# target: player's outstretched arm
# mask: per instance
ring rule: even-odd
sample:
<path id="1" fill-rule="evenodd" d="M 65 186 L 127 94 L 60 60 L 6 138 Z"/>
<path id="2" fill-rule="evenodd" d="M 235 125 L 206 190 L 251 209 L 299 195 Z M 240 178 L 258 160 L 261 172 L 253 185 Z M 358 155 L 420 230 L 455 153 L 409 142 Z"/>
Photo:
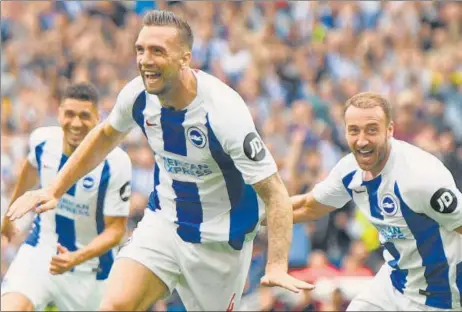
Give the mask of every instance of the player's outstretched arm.
<path id="1" fill-rule="evenodd" d="M 26 192 L 37 184 L 39 179 L 38 173 L 36 168 L 26 159 L 22 164 L 20 173 L 12 194 L 10 203 L 12 203 Z M 2 223 L 1 234 L 10 240 L 16 232 L 16 226 L 6 216 Z"/>
<path id="2" fill-rule="evenodd" d="M 336 208 L 329 206 L 320 203 L 316 201 L 312 193 L 311 193 L 296 195 L 291 197 L 292 206 L 293 210 L 293 220 L 294 224 L 318 219 L 331 212 Z"/>
<path id="3" fill-rule="evenodd" d="M 113 128 L 107 120 L 93 129 L 85 138 L 76 150 L 71 156 L 50 186 L 45 189 L 29 192 L 27 192 L 13 203 L 7 212 L 6 216 L 11 220 L 19 218 L 29 211 L 35 209 L 40 213 L 56 207 L 59 198 L 78 180 L 93 169 L 104 160 L 107 155 L 122 141 L 126 134 L 118 131 Z"/>
<path id="4" fill-rule="evenodd" d="M 265 203 L 267 214 L 268 236 L 268 258 L 265 275 L 262 279 L 262 284 L 268 286 L 278 286 L 283 287 L 294 292 L 298 292 L 303 289 L 313 289 L 314 286 L 305 282 L 295 279 L 287 273 L 288 267 L 288 256 L 292 238 L 293 218 L 291 202 L 287 191 L 278 173 L 275 173 L 269 177 L 253 185 L 259 196 Z"/>
<path id="5" fill-rule="evenodd" d="M 127 221 L 127 217 L 111 217 L 107 216 L 104 218 L 105 222 L 105 228 L 103 232 L 95 237 L 88 245 L 73 252 L 68 251 L 64 246 L 58 246 L 58 254 L 52 257 L 50 265 L 50 273 L 54 275 L 64 273 L 70 270 L 74 267 L 91 259 L 99 256 L 118 245 L 122 239 L 125 233 Z"/>

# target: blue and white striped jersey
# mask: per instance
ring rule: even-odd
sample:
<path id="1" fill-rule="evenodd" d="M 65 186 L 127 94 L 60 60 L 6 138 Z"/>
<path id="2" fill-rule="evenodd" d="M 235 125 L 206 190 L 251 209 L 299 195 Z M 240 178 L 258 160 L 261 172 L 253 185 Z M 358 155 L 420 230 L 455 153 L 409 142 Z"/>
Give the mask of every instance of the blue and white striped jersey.
<path id="1" fill-rule="evenodd" d="M 352 199 L 378 230 L 381 243 L 384 247 L 384 257 L 391 270 L 390 278 L 395 288 L 412 300 L 432 307 L 444 309 L 455 309 L 461 307 L 462 279 L 462 235 L 453 231 L 462 225 L 462 194 L 456 187 L 453 177 L 444 165 L 434 156 L 414 146 L 400 140 L 392 140 L 392 148 L 389 160 L 380 175 L 369 181 L 363 181 L 363 174 L 352 154 L 345 156 L 330 173 L 327 179 L 315 186 L 312 193 L 318 202 L 335 207 L 341 207 Z"/>
<path id="2" fill-rule="evenodd" d="M 148 208 L 155 211 L 168 220 L 178 225 L 177 232 L 185 242 L 200 243 L 210 241 L 228 242 L 235 249 L 241 249 L 244 241 L 253 238 L 258 228 L 259 221 L 264 212 L 263 204 L 251 185 L 263 180 L 278 171 L 271 155 L 259 137 L 248 109 L 240 96 L 228 86 L 216 78 L 201 71 L 195 71 L 198 86 L 197 96 L 185 110 L 175 111 L 162 107 L 157 96 L 146 93 L 141 76 L 128 83 L 118 96 L 117 102 L 109 118 L 111 125 L 118 131 L 125 132 L 137 125 L 141 128 L 155 154 L 154 189 L 150 197 Z"/>
<path id="3" fill-rule="evenodd" d="M 41 244 L 54 247 L 58 242 L 69 250 L 74 251 L 86 245 L 104 230 L 104 216 L 129 216 L 129 205 L 131 173 L 131 162 L 127 154 L 119 148 L 115 148 L 102 163 L 71 187 L 61 198 L 57 208 L 43 213 L 35 217 L 32 229 L 24 243 L 34 246 Z M 63 130 L 59 127 L 43 127 L 35 130 L 30 137 L 30 151 L 27 160 L 38 170 L 41 187 L 46 187 L 54 180 L 58 172 L 64 165 L 68 158 L 63 152 Z M 97 279 L 101 280 L 106 279 L 114 259 L 114 252 L 111 250 L 97 258 L 91 259 L 79 265 L 77 269 L 97 272 Z"/>

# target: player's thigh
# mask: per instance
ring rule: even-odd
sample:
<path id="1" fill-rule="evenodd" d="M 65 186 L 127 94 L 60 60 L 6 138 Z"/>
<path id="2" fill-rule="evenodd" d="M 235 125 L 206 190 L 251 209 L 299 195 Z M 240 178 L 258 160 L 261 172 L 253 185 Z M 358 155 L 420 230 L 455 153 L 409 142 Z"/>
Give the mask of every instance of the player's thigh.
<path id="1" fill-rule="evenodd" d="M 31 300 L 21 293 L 15 292 L 10 292 L 1 296 L 1 311 L 34 311 L 34 306 Z"/>
<path id="2" fill-rule="evenodd" d="M 49 248 L 33 247 L 29 245 L 23 245 L 19 250 L 14 260 L 11 264 L 2 282 L 1 288 L 2 302 L 2 311 L 9 310 L 28 310 L 31 304 L 33 308 L 38 309 L 45 307 L 50 300 L 50 275 L 48 271 L 51 255 Z"/>
<path id="3" fill-rule="evenodd" d="M 359 294 L 352 299 L 346 311 L 394 311 L 397 303 L 393 298 L 394 291 L 391 282 L 388 269 L 385 263 L 373 279 L 365 283 L 363 288 Z"/>
<path id="4" fill-rule="evenodd" d="M 101 311 L 146 311 L 150 305 L 167 294 L 169 290 L 165 283 L 149 269 L 147 267 L 133 259 L 127 258 L 118 258 L 112 269 L 107 282 L 106 290 L 103 296 L 100 308 Z"/>
<path id="5" fill-rule="evenodd" d="M 103 298 L 102 308 L 107 309 L 114 305 L 121 307 L 125 310 L 132 308 L 144 308 L 173 291 L 180 275 L 180 270 L 176 255 L 176 232 L 173 224 L 163 219 L 158 215 L 147 209 L 144 216 L 135 230 L 129 242 L 123 246 L 111 271 L 108 282 L 107 289 Z"/>
<path id="6" fill-rule="evenodd" d="M 239 307 L 250 265 L 252 253 L 253 243 L 248 241 L 241 251 L 233 250 L 227 243 L 201 244 L 185 244 L 186 248 L 182 248 L 184 257 L 181 262 L 183 277 L 178 283 L 177 290 L 187 310 L 218 311 L 235 310 Z"/>

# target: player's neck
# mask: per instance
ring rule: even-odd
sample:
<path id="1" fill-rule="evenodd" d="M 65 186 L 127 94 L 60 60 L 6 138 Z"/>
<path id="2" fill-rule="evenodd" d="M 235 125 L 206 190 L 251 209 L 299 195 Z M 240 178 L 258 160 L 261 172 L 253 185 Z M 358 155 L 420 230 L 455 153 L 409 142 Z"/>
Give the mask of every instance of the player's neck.
<path id="1" fill-rule="evenodd" d="M 74 147 L 69 144 L 64 140 L 63 145 L 63 152 L 65 155 L 69 157 L 76 149 L 76 147 Z"/>
<path id="2" fill-rule="evenodd" d="M 191 69 L 188 69 L 181 73 L 180 78 L 177 85 L 173 87 L 170 91 L 164 95 L 159 95 L 158 97 L 161 105 L 167 108 L 172 108 L 179 111 L 184 109 L 194 100 L 197 95 L 198 91 L 197 92 L 198 86 L 197 79 Z"/>

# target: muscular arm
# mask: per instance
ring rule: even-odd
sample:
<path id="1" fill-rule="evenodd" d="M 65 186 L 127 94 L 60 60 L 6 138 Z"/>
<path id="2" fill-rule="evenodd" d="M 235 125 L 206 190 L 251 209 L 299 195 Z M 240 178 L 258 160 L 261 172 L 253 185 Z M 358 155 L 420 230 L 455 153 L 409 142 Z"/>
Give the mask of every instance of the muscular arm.
<path id="1" fill-rule="evenodd" d="M 267 215 L 268 235 L 268 258 L 267 265 L 279 267 L 286 271 L 288 267 L 288 255 L 292 237 L 293 219 L 292 209 L 290 199 L 287 191 L 278 173 L 275 173 L 269 177 L 253 185 L 256 191 L 260 197 L 265 203 Z"/>
<path id="2" fill-rule="evenodd" d="M 72 155 L 58 174 L 54 182 L 50 187 L 51 194 L 56 198 L 60 197 L 77 181 L 101 163 L 105 158 L 122 140 L 126 134 L 116 130 L 106 121 L 96 127 L 90 132 Z"/>
<path id="3" fill-rule="evenodd" d="M 10 203 L 12 203 L 19 197 L 36 185 L 38 183 L 39 179 L 37 168 L 35 168 L 27 159 L 23 162 L 19 176 L 14 189 L 12 195 Z M 1 230 L 2 234 L 6 235 L 9 240 L 15 229 L 14 224 L 8 218 L 4 217 Z"/>
<path id="4" fill-rule="evenodd" d="M 299 223 L 318 219 L 329 213 L 336 209 L 335 208 L 327 205 L 322 204 L 316 201 L 313 196 L 311 192 L 306 194 L 296 195 L 291 197 L 292 205 L 294 211 L 293 220 L 294 223 Z"/>

